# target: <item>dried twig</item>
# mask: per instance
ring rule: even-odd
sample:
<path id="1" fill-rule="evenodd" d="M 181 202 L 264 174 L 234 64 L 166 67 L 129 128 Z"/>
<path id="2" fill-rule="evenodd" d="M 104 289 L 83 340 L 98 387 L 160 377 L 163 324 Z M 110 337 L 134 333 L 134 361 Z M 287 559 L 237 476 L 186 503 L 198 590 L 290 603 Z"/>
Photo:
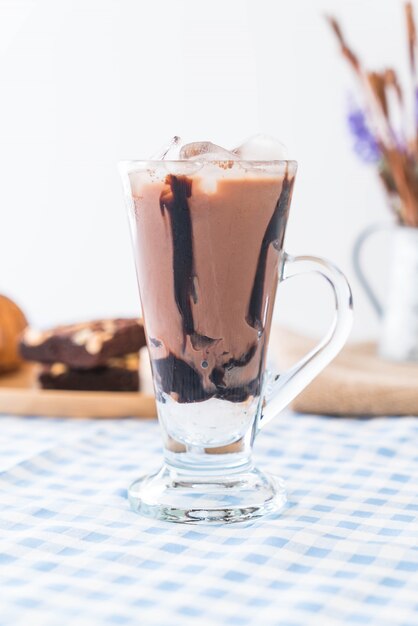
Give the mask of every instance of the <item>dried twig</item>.
<path id="1" fill-rule="evenodd" d="M 418 104 L 417 100 L 418 90 L 417 65 L 417 38 L 413 7 L 411 2 L 407 2 L 405 5 L 405 11 L 408 42 L 409 60 L 412 89 L 412 110 L 413 114 L 411 126 L 413 134 L 411 141 L 411 146 L 416 155 L 418 156 L 418 132 L 417 128 L 418 116 Z"/>
<path id="2" fill-rule="evenodd" d="M 411 72 L 415 77 L 416 71 L 416 46 L 417 42 L 416 37 L 416 30 L 413 9 L 412 3 L 408 1 L 405 5 L 405 10 L 407 26 L 408 45 L 409 51 L 409 56 Z"/>

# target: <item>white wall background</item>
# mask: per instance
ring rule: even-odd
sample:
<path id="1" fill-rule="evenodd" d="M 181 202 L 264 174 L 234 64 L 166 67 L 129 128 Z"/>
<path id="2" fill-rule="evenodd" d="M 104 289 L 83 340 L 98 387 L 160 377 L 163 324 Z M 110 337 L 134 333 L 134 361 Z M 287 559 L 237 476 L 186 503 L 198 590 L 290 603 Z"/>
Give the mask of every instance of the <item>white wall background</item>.
<path id="1" fill-rule="evenodd" d="M 139 306 L 133 262 L 116 162 L 121 159 L 146 157 L 175 133 L 189 140 L 210 139 L 227 147 L 258 131 L 281 137 L 300 164 L 286 246 L 291 253 L 319 254 L 334 260 L 352 280 L 356 309 L 355 338 L 375 333 L 376 321 L 353 276 L 349 252 L 357 232 L 369 222 L 390 218 L 375 173 L 360 163 L 352 152 L 345 122 L 348 74 L 322 15 L 330 10 L 342 19 L 353 45 L 373 64 L 407 65 L 401 2 L 393 0 L 0 0 L 0 290 L 19 301 L 33 324 L 40 326 L 104 315 L 136 315 Z M 282 285 L 279 318 L 311 333 L 320 332 L 329 318 L 330 296 L 317 279 L 300 279 L 293 285 Z M 369 269 L 383 292 L 389 240 L 370 248 Z"/>

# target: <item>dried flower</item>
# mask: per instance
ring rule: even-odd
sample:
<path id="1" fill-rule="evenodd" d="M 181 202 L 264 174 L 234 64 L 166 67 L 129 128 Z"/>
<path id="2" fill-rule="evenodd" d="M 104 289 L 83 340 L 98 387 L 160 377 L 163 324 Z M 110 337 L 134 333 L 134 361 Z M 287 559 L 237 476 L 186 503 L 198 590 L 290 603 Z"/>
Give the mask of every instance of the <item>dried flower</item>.
<path id="1" fill-rule="evenodd" d="M 405 6 L 408 39 L 409 61 L 413 87 L 411 102 L 414 111 L 413 136 L 409 137 L 406 129 L 409 127 L 403 92 L 395 71 L 391 68 L 378 72 L 366 71 L 356 54 L 350 48 L 337 21 L 333 17 L 328 18 L 331 27 L 339 42 L 342 54 L 351 67 L 362 88 L 365 101 L 364 109 L 356 109 L 350 113 L 349 120 L 350 129 L 356 138 L 355 149 L 363 159 L 378 164 L 378 172 L 398 220 L 406 226 L 418 227 L 418 86 L 417 39 L 412 4 L 408 1 Z"/>

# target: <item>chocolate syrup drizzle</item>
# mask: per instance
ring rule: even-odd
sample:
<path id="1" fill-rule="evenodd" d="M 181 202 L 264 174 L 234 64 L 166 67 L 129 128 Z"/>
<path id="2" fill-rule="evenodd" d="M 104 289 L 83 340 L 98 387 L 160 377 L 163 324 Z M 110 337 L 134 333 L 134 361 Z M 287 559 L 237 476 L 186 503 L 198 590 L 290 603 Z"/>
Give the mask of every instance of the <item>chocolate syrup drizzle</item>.
<path id="1" fill-rule="evenodd" d="M 231 358 L 219 367 L 215 367 L 212 371 L 209 377 L 218 389 L 226 389 L 226 384 L 224 379 L 226 371 L 230 370 L 236 367 L 243 367 L 249 363 L 253 357 L 257 349 L 257 345 L 253 344 L 241 357 L 237 359 Z"/>
<path id="2" fill-rule="evenodd" d="M 153 360 L 153 370 L 157 380 L 157 399 L 161 402 L 166 402 L 162 393 L 175 393 L 177 397 L 177 402 L 197 402 L 209 399 L 213 397 L 220 399 L 224 399 L 233 402 L 244 402 L 250 395 L 255 396 L 260 394 L 261 376 L 259 375 L 251 381 L 243 385 L 235 387 L 226 387 L 222 381 L 218 384 L 213 381 L 217 390 L 212 392 L 206 390 L 203 386 L 201 376 L 194 368 L 183 360 L 170 353 L 167 357 Z"/>
<path id="3" fill-rule="evenodd" d="M 192 230 L 190 211 L 188 204 L 188 199 L 191 195 L 192 181 L 185 176 L 179 176 L 169 175 L 166 180 L 170 190 L 162 193 L 160 199 L 160 208 L 162 215 L 166 210 L 169 215 L 172 234 L 173 254 L 174 295 L 177 306 L 181 315 L 184 333 L 191 336 L 194 332 L 194 322 L 191 307 L 191 296 L 196 301 L 196 296 L 193 283 L 195 273 L 194 266 Z"/>
<path id="4" fill-rule="evenodd" d="M 195 271 L 194 264 L 192 226 L 190 211 L 188 201 L 192 193 L 192 182 L 188 177 L 169 175 L 166 180 L 168 188 L 162 192 L 160 199 L 160 209 L 163 216 L 166 210 L 170 219 L 173 247 L 174 297 L 181 316 L 184 336 L 190 336 L 193 347 L 198 350 L 218 341 L 195 332 L 191 301 L 197 302 L 197 296 L 194 286 Z M 164 402 L 163 393 L 175 393 L 179 402 L 191 402 L 202 401 L 214 397 L 235 402 L 242 402 L 250 396 L 259 394 L 262 380 L 263 356 L 261 358 L 258 376 L 253 380 L 238 387 L 229 387 L 225 380 L 226 372 L 247 365 L 257 352 L 257 342 L 247 348 L 246 352 L 238 358 L 230 358 L 213 369 L 209 377 L 216 390 L 208 391 L 204 388 L 201 374 L 191 365 L 171 353 L 165 358 L 153 360 L 153 366 L 160 392 L 158 400 Z M 264 286 L 268 250 L 270 245 L 277 239 L 282 246 L 293 185 L 293 180 L 286 174 L 280 196 L 263 238 L 260 251 L 246 319 L 248 325 L 263 332 L 262 314 Z"/>
<path id="5" fill-rule="evenodd" d="M 290 179 L 286 171 L 280 196 L 263 238 L 258 260 L 256 272 L 249 304 L 248 313 L 246 319 L 247 323 L 252 327 L 260 331 L 264 330 L 262 316 L 264 285 L 268 250 L 270 245 L 277 240 L 279 249 L 281 249 L 283 242 L 285 229 L 287 221 L 293 187 L 294 178 Z"/>

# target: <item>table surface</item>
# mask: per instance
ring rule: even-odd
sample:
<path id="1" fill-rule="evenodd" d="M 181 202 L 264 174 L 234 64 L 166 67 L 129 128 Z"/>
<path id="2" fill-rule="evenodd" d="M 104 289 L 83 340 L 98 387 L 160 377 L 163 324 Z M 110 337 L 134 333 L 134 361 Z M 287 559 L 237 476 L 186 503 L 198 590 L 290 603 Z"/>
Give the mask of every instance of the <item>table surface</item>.
<path id="1" fill-rule="evenodd" d="M 363 420 L 302 416 L 286 413 L 264 429 L 257 439 L 255 456 L 259 466 L 286 479 L 291 504 L 281 517 L 271 516 L 250 525 L 193 526 L 162 523 L 142 518 L 129 510 L 125 489 L 134 478 L 158 465 L 162 457 L 157 423 L 136 420 L 88 421 L 0 417 L 0 591 L 0 625 L 62 626 L 66 624 L 89 625 L 198 625 L 279 626 L 336 625 L 417 626 L 418 620 L 418 419 L 414 418 L 378 418 Z"/>

